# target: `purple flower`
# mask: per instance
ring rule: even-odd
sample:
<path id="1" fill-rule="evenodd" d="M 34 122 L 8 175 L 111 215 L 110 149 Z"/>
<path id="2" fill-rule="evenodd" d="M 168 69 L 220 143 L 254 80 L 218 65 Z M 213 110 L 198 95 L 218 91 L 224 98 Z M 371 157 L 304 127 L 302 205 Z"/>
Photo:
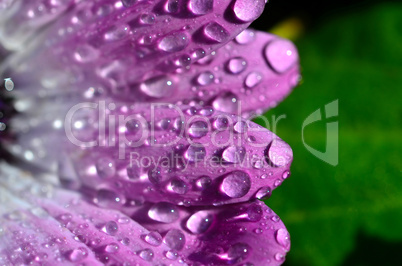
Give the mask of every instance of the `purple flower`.
<path id="1" fill-rule="evenodd" d="M 263 12 L 265 0 L 214 1 L 210 0 L 102 0 L 94 1 L 54 0 L 30 1 L 8 0 L 0 2 L 0 40 L 9 53 L 0 67 L 2 75 L 10 77 L 16 87 L 9 93 L 14 99 L 13 108 L 19 113 L 10 118 L 10 112 L 4 112 L 1 122 L 7 124 L 7 138 L 2 137 L 2 146 L 21 162 L 15 165 L 3 163 L 1 167 L 0 195 L 0 264 L 57 264 L 180 265 L 276 265 L 282 263 L 290 246 L 289 234 L 281 221 L 260 199 L 266 199 L 289 175 L 293 156 L 291 148 L 272 132 L 247 120 L 275 106 L 288 95 L 299 79 L 297 50 L 291 42 L 269 34 L 245 28 Z"/>

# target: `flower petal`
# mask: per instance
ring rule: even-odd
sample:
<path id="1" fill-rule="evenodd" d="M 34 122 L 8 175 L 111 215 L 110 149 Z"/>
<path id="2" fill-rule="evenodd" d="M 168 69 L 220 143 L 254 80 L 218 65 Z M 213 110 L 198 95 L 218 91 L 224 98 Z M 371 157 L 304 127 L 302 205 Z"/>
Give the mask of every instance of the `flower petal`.
<path id="1" fill-rule="evenodd" d="M 240 203 L 218 207 L 170 207 L 166 204 L 156 203 L 157 204 L 146 203 L 136 208 L 123 210 L 150 231 L 156 231 L 163 237 L 163 241 L 172 249 L 171 255 L 179 253 L 193 263 L 199 263 L 203 265 L 279 265 L 284 262 L 286 254 L 290 248 L 290 239 L 289 234 L 279 217 L 261 201 L 255 200 L 245 203 Z M 166 216 L 166 211 L 176 211 L 178 218 L 169 222 L 163 221 Z"/>
<path id="2" fill-rule="evenodd" d="M 227 114 L 216 111 L 212 108 L 201 108 L 167 105 L 151 105 L 147 104 L 129 105 L 101 102 L 79 110 L 64 120 L 65 111 L 58 117 L 53 109 L 44 109 L 42 113 L 35 113 L 31 119 L 16 118 L 10 127 L 18 133 L 18 145 L 10 145 L 8 149 L 16 155 L 49 171 L 59 171 L 60 176 L 70 176 L 69 182 L 74 179 L 79 179 L 81 186 L 93 191 L 94 202 L 114 208 L 116 198 L 120 199 L 117 206 L 131 200 L 145 200 L 153 202 L 166 201 L 176 204 L 189 205 L 223 204 L 247 201 L 251 199 L 269 197 L 272 190 L 281 184 L 290 174 L 289 169 L 293 156 L 290 146 L 268 130 L 258 125 L 234 115 Z M 36 117 L 43 117 L 41 123 L 35 124 Z M 63 122 L 67 133 L 67 139 L 62 130 Z"/>
<path id="3" fill-rule="evenodd" d="M 113 210 L 101 209 L 84 201 L 78 193 L 62 190 L 47 183 L 41 183 L 31 177 L 29 173 L 24 173 L 8 165 L 1 164 L 2 175 L 0 186 L 2 208 L 0 210 L 0 263 L 8 265 L 39 263 L 50 263 L 54 265 L 61 265 L 82 263 L 92 265 L 117 264 L 122 265 L 126 263 L 131 264 L 152 265 L 170 262 L 165 253 L 170 249 L 167 245 L 161 242 L 157 245 L 146 242 L 149 231 L 122 213 Z"/>
<path id="4" fill-rule="evenodd" d="M 34 86 L 44 87 L 47 93 L 75 91 L 81 93 L 91 87 L 103 87 L 112 94 L 119 95 L 135 83 L 152 80 L 160 75 L 173 72 L 178 68 L 183 68 L 211 53 L 231 40 L 243 30 L 256 18 L 261 14 L 265 5 L 265 0 L 183 1 L 174 0 L 154 1 L 142 1 L 124 0 L 120 1 L 101 0 L 97 1 L 81 1 L 68 11 L 35 40 L 28 51 L 16 55 L 10 59 L 5 71 L 7 74 L 20 82 L 20 89 L 30 89 Z M 257 4 L 251 5 L 246 11 L 251 19 L 239 19 L 239 9 L 235 7 L 237 2 L 245 3 L 252 2 Z M 14 24 L 22 28 L 31 26 L 32 20 L 19 20 Z M 36 2 L 26 5 L 21 9 L 38 8 Z M 13 24 L 13 20 L 2 23 Z M 151 97 L 160 96 L 151 93 Z"/>

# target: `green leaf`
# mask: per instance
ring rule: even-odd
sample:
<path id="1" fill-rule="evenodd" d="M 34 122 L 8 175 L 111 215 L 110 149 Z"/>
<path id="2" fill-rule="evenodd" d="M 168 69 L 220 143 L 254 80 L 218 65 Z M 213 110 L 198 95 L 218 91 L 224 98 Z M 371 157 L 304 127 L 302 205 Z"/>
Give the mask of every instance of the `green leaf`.
<path id="1" fill-rule="evenodd" d="M 278 116 L 285 114 L 286 118 L 279 121 L 276 127 L 278 135 L 292 146 L 294 153 L 294 161 L 292 167 L 292 176 L 277 189 L 267 203 L 283 220 L 290 232 L 293 246 L 287 257 L 287 265 L 379 265 L 399 264 L 395 249 L 387 248 L 402 244 L 402 129 L 402 3 L 381 3 L 366 9 L 337 15 L 317 26 L 296 43 L 299 49 L 304 82 L 286 100 L 275 109 L 265 115 L 272 122 L 272 115 Z M 320 108 L 325 119 L 324 105 L 339 99 L 339 116 L 323 120 L 307 126 L 304 131 L 306 143 L 317 150 L 325 151 L 327 122 L 339 121 L 339 164 L 334 167 L 318 159 L 307 150 L 302 141 L 302 123 L 311 113 Z M 374 256 L 380 260 L 369 259 Z"/>

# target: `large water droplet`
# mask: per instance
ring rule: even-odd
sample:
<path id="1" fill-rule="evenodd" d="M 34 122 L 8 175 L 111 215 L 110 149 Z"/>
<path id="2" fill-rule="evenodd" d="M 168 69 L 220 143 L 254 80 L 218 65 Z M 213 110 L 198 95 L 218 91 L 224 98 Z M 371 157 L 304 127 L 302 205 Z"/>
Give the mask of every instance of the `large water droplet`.
<path id="1" fill-rule="evenodd" d="M 175 250 L 179 251 L 179 250 L 183 249 L 186 240 L 185 237 L 184 233 L 180 230 L 176 229 L 172 229 L 168 231 L 163 240 L 166 245 L 172 249 Z"/>
<path id="2" fill-rule="evenodd" d="M 187 46 L 189 42 L 189 38 L 187 34 L 184 32 L 180 31 L 169 35 L 164 37 L 159 43 L 158 47 L 162 50 L 166 52 L 175 52 L 183 50 Z"/>
<path id="3" fill-rule="evenodd" d="M 288 231 L 285 229 L 281 228 L 277 230 L 275 234 L 276 236 L 276 241 L 282 246 L 286 249 L 288 250 L 290 246 L 290 239 Z"/>
<path id="4" fill-rule="evenodd" d="M 147 261 L 152 261 L 154 255 L 152 250 L 150 249 L 146 249 L 142 250 L 139 254 L 139 256 L 143 259 Z"/>
<path id="5" fill-rule="evenodd" d="M 178 257 L 178 253 L 172 250 L 170 250 L 165 253 L 166 258 L 170 259 L 171 260 L 176 260 Z"/>
<path id="6" fill-rule="evenodd" d="M 163 177 L 162 178 L 162 173 L 160 168 L 153 168 L 148 171 L 148 178 L 151 183 L 155 184 L 159 184 L 161 181 Z"/>
<path id="7" fill-rule="evenodd" d="M 268 163 L 276 167 L 282 167 L 287 165 L 291 162 L 293 158 L 293 154 L 292 150 L 289 145 L 282 140 L 278 138 L 275 138 L 268 147 L 267 158 Z"/>
<path id="8" fill-rule="evenodd" d="M 215 129 L 219 130 L 220 131 L 226 130 L 229 126 L 229 120 L 225 117 L 220 116 L 215 119 L 213 124 Z"/>
<path id="9" fill-rule="evenodd" d="M 226 41 L 230 35 L 228 31 L 225 28 L 219 24 L 215 22 L 210 22 L 212 23 L 207 24 L 204 29 L 204 35 L 209 39 L 216 42 L 220 43 Z"/>
<path id="10" fill-rule="evenodd" d="M 121 1 L 123 5 L 123 6 L 127 7 L 131 7 L 132 6 L 138 2 L 140 1 L 138 0 L 121 0 Z"/>
<path id="11" fill-rule="evenodd" d="M 258 18 L 262 13 L 264 9 L 265 5 L 265 0 L 236 0 L 235 5 L 234 3 L 233 9 L 235 16 L 240 20 L 245 22 L 249 22 L 254 20 Z"/>
<path id="12" fill-rule="evenodd" d="M 244 121 L 241 121 L 237 122 L 234 126 L 235 133 L 236 132 L 242 134 L 247 132 L 248 128 L 248 126 L 246 122 Z"/>
<path id="13" fill-rule="evenodd" d="M 179 0 L 167 0 L 165 6 L 165 8 L 166 12 L 171 13 L 177 13 L 179 9 Z"/>
<path id="14" fill-rule="evenodd" d="M 245 260 L 250 254 L 251 252 L 251 248 L 248 244 L 244 243 L 236 243 L 230 247 L 227 253 L 228 259 L 234 263 L 238 263 Z"/>
<path id="15" fill-rule="evenodd" d="M 191 12 L 196 15 L 204 15 L 211 12 L 213 9 L 213 0 L 190 0 L 188 6 Z"/>
<path id="16" fill-rule="evenodd" d="M 204 121 L 196 121 L 190 125 L 188 132 L 191 137 L 194 138 L 200 138 L 208 134 L 208 124 Z"/>
<path id="17" fill-rule="evenodd" d="M 99 158 L 96 164 L 96 169 L 99 176 L 99 177 L 104 178 L 109 178 L 114 176 L 116 172 L 115 164 L 114 160 L 109 157 L 102 157 L 104 158 Z"/>
<path id="18" fill-rule="evenodd" d="M 242 44 L 247 44 L 253 42 L 256 38 L 255 33 L 254 31 L 250 29 L 246 29 L 237 36 L 236 37 L 235 39 L 237 43 Z"/>
<path id="19" fill-rule="evenodd" d="M 88 257 L 88 251 L 87 249 L 83 247 L 79 247 L 79 248 L 74 249 L 69 252 L 68 253 L 68 259 L 72 262 L 77 263 L 83 260 L 87 257 Z"/>
<path id="20" fill-rule="evenodd" d="M 165 202 L 159 202 L 152 206 L 148 212 L 148 216 L 152 219 L 159 222 L 166 223 L 171 223 L 175 221 L 179 218 L 179 212 L 176 206 L 172 204 Z"/>
<path id="21" fill-rule="evenodd" d="M 227 162 L 232 163 L 242 163 L 246 155 L 246 149 L 243 147 L 233 146 L 229 146 L 224 150 L 222 154 L 222 158 Z"/>
<path id="22" fill-rule="evenodd" d="M 229 173 L 223 180 L 221 187 L 222 191 L 228 196 L 232 198 L 239 198 L 244 196 L 249 192 L 251 185 L 250 177 L 247 173 L 240 171 L 236 171 Z"/>
<path id="23" fill-rule="evenodd" d="M 119 249 L 119 245 L 116 243 L 112 243 L 107 245 L 106 245 L 104 250 L 106 250 L 104 251 L 111 254 L 116 253 L 117 253 Z"/>
<path id="24" fill-rule="evenodd" d="M 174 192 L 178 194 L 183 194 L 187 193 L 188 189 L 188 188 L 187 184 L 183 181 L 179 179 L 175 179 L 171 181 L 170 185 L 170 189 Z"/>
<path id="25" fill-rule="evenodd" d="M 158 232 L 154 231 L 147 234 L 144 238 L 145 241 L 151 245 L 155 246 L 159 246 L 162 242 L 162 237 Z"/>
<path id="26" fill-rule="evenodd" d="M 267 199 L 271 196 L 272 192 L 271 188 L 267 186 L 265 187 L 263 187 L 258 190 L 255 197 L 258 199 L 262 200 Z"/>
<path id="27" fill-rule="evenodd" d="M 197 77 L 196 79 L 198 84 L 202 86 L 204 86 L 208 85 L 212 83 L 214 79 L 214 75 L 209 71 L 205 71 L 207 72 L 200 73 Z"/>
<path id="28" fill-rule="evenodd" d="M 129 33 L 130 29 L 128 25 L 126 25 L 122 24 L 122 25 L 115 26 L 110 29 L 106 32 L 104 36 L 105 40 L 110 41 L 115 41 L 123 39 Z"/>
<path id="29" fill-rule="evenodd" d="M 114 236 L 118 231 L 119 230 L 118 225 L 117 223 L 113 221 L 111 221 L 107 222 L 102 228 L 102 231 L 110 235 Z"/>
<path id="30" fill-rule="evenodd" d="M 155 23 L 155 15 L 152 13 L 145 13 L 140 16 L 140 20 L 142 24 L 150 25 Z"/>
<path id="31" fill-rule="evenodd" d="M 157 98 L 161 98 L 169 95 L 173 92 L 174 88 L 172 79 L 165 75 L 161 75 L 163 76 L 159 76 L 151 78 L 147 80 L 140 85 L 140 90 L 147 95 L 151 97 Z"/>
<path id="32" fill-rule="evenodd" d="M 238 99 L 236 95 L 230 92 L 224 92 L 213 101 L 212 105 L 214 108 L 216 110 L 232 114 L 237 113 L 238 109 Z"/>
<path id="33" fill-rule="evenodd" d="M 247 218 L 249 221 L 256 222 L 261 220 L 263 215 L 263 211 L 260 205 L 256 203 L 252 204 L 247 208 Z"/>
<path id="34" fill-rule="evenodd" d="M 185 157 L 191 162 L 197 162 L 201 161 L 205 158 L 206 154 L 206 150 L 204 146 L 202 144 L 198 143 L 192 143 L 187 149 L 185 153 Z"/>
<path id="35" fill-rule="evenodd" d="M 196 234 L 200 234 L 206 232 L 213 222 L 214 218 L 212 214 L 207 211 L 199 211 L 195 213 L 187 220 L 186 226 L 192 233 Z"/>
<path id="36" fill-rule="evenodd" d="M 253 88 L 259 84 L 262 81 L 263 75 L 257 72 L 252 72 L 248 74 L 245 80 L 245 84 L 247 88 Z"/>
<path id="37" fill-rule="evenodd" d="M 228 71 L 233 74 L 238 74 L 242 72 L 246 69 L 247 65 L 247 63 L 245 59 L 241 57 L 235 57 L 237 58 L 233 58 L 228 61 L 227 66 Z"/>
<path id="38" fill-rule="evenodd" d="M 265 52 L 265 56 L 267 60 L 269 65 L 271 66 L 273 70 L 279 73 L 282 73 L 286 71 L 296 63 L 298 59 L 298 55 L 297 50 L 293 43 L 287 40 L 280 39 L 270 42 L 266 47 Z"/>
<path id="39" fill-rule="evenodd" d="M 199 178 L 196 181 L 196 186 L 198 189 L 203 190 L 211 186 L 212 182 L 211 178 L 207 176 L 203 176 Z"/>

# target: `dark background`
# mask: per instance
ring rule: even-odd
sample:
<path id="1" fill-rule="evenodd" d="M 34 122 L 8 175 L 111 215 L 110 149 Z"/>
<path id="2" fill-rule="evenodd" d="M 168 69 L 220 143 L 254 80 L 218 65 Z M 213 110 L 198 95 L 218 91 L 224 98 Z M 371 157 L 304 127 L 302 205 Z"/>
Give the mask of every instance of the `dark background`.
<path id="1" fill-rule="evenodd" d="M 265 31 L 270 31 L 293 40 L 299 49 L 303 79 L 300 86 L 275 109 L 266 114 L 268 120 L 274 115 L 286 114 L 286 119 L 280 121 L 276 133 L 292 146 L 294 154 L 292 176 L 281 185 L 266 202 L 284 221 L 291 235 L 292 247 L 287 257 L 286 265 L 402 265 L 402 126 L 402 1 L 326 1 L 318 2 L 291 0 L 272 0 L 259 20 L 254 23 L 252 27 Z M 317 150 L 325 151 L 326 135 L 326 122 L 339 121 L 339 164 L 335 167 L 324 162 L 309 153 L 302 143 L 301 134 L 302 123 L 311 113 L 335 100 L 339 100 L 339 116 L 310 125 L 305 131 L 305 141 Z"/>

